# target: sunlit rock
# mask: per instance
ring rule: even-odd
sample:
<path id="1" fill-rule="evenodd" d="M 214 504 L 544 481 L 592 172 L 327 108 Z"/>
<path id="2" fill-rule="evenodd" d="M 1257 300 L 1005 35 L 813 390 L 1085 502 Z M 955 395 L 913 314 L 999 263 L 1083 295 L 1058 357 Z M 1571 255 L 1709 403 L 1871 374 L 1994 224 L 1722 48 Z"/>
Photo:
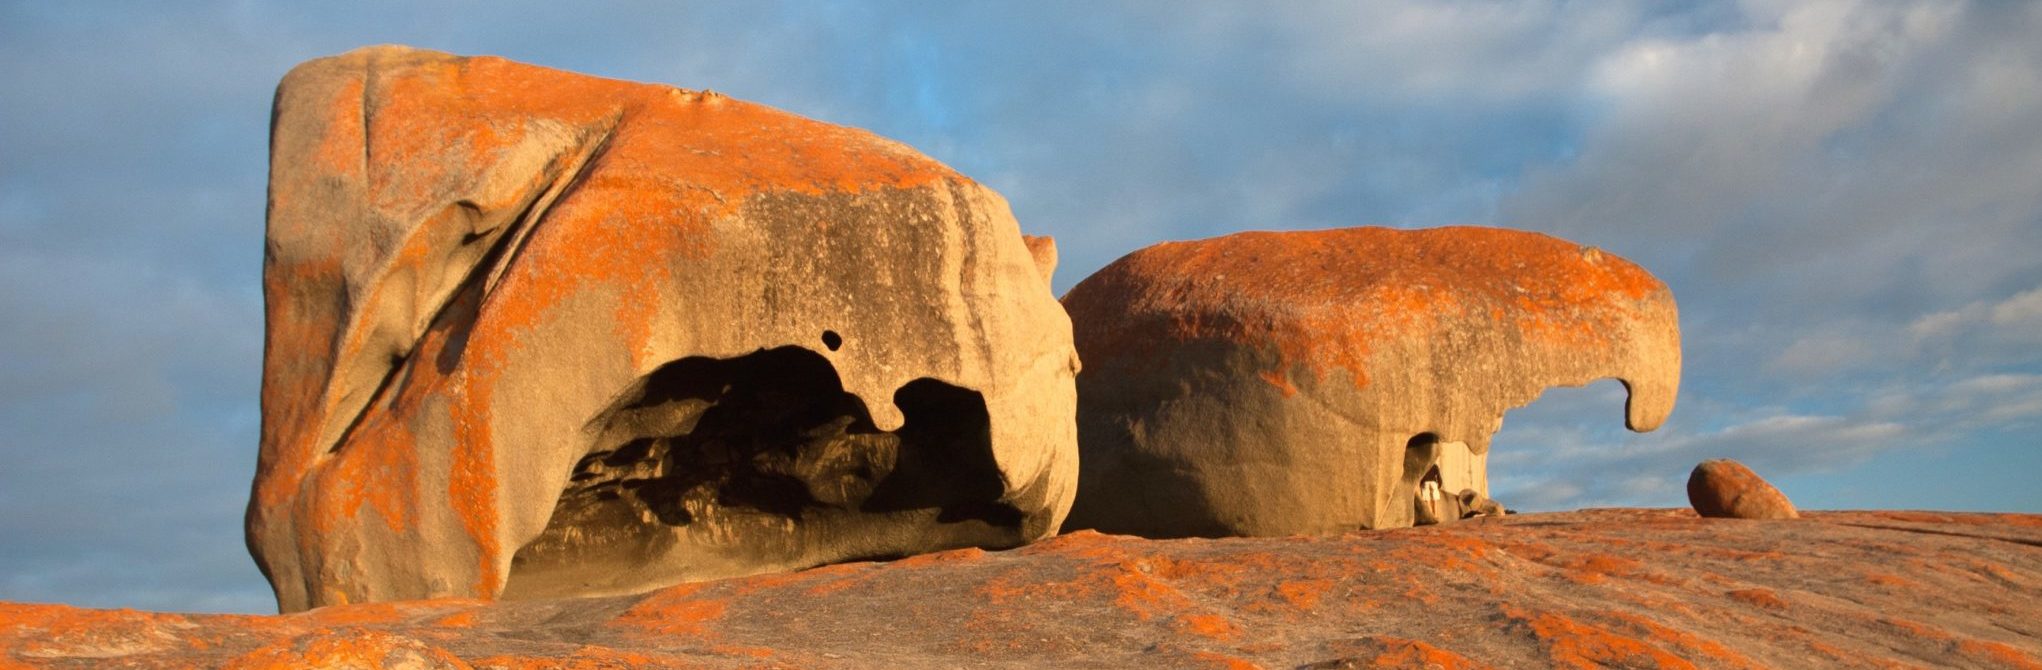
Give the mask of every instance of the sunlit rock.
<path id="1" fill-rule="evenodd" d="M 275 100 L 265 282 L 268 321 L 260 463 L 246 520 L 250 547 L 287 611 L 338 603 L 445 596 L 518 598 L 633 592 L 671 583 L 958 547 L 1018 545 L 1054 533 L 1070 503 L 1076 475 L 1071 331 L 1043 278 L 1047 273 L 998 195 L 899 143 L 708 92 L 601 79 L 488 58 L 379 46 L 302 64 L 282 81 Z"/>
<path id="2" fill-rule="evenodd" d="M 1479 508 L 1487 492 L 1488 443 L 1507 410 L 1527 404 L 1547 388 L 1617 377 L 1629 388 L 1626 425 L 1641 432 L 1658 427 L 1674 407 L 1681 362 L 1675 303 L 1667 287 L 1635 264 L 1602 251 L 1533 232 L 1457 227 L 1422 230 L 1364 228 L 1282 233 L 1252 232 L 1199 241 L 1163 243 L 1131 253 L 1084 280 L 1064 297 L 1085 367 L 1078 380 L 1083 467 L 1079 498 L 1066 527 L 1165 537 L 1293 534 L 1410 526 L 1426 480 L 1447 496 L 1473 490 L 1468 506 Z"/>

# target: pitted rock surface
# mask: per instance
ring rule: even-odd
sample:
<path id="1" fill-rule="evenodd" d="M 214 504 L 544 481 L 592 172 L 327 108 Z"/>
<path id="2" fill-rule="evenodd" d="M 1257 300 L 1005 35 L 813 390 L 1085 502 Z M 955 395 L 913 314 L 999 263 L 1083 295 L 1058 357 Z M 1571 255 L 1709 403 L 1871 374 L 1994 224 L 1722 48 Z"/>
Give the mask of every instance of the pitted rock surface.
<path id="1" fill-rule="evenodd" d="M 1687 490 L 1692 507 L 1703 517 L 1755 519 L 1791 519 L 1799 517 L 1795 507 L 1783 493 L 1741 463 L 1730 459 L 1713 459 L 1701 463 L 1693 470 L 1687 483 Z"/>
<path id="2" fill-rule="evenodd" d="M 1380 667 L 1509 668 L 2042 668 L 2042 515 L 1809 511 L 1802 520 L 1724 523 L 1682 509 L 1534 514 L 1448 525 L 1316 537 L 1154 540 L 1082 532 L 1008 551 L 957 550 L 884 563 L 845 563 L 799 572 L 684 584 L 636 596 L 509 602 L 449 600 L 338 606 L 279 616 L 192 615 L 0 603 L 0 667 L 289 668 L 412 659 L 416 667 L 531 668 L 1209 667 L 1214 668 Z"/>
<path id="3" fill-rule="evenodd" d="M 1442 474 L 1448 495 L 1468 488 L 1485 497 L 1487 445 L 1507 410 L 1527 404 L 1549 387 L 1620 378 L 1630 392 L 1624 420 L 1633 431 L 1654 430 L 1672 410 L 1682 369 L 1677 314 L 1671 291 L 1645 270 L 1610 253 L 1537 233 L 1489 228 L 1453 227 L 1418 230 L 1359 228 L 1298 232 L 1255 232 L 1147 247 L 1119 259 L 1077 285 L 1064 298 L 1085 370 L 1078 376 L 1081 491 L 1066 530 L 1085 528 L 1153 537 L 1278 535 L 1411 526 L 1420 481 Z"/>
<path id="4" fill-rule="evenodd" d="M 708 92 L 600 79 L 486 57 L 468 58 L 400 47 L 372 47 L 299 65 L 277 88 L 264 277 L 267 314 L 261 455 L 246 522 L 250 547 L 286 612 L 322 605 L 434 597 L 525 598 L 637 592 L 671 583 L 969 546 L 1012 547 L 1056 532 L 1075 490 L 1074 358 L 1067 319 L 1046 286 L 1042 246 L 1027 244 L 1000 196 L 895 141 Z"/>

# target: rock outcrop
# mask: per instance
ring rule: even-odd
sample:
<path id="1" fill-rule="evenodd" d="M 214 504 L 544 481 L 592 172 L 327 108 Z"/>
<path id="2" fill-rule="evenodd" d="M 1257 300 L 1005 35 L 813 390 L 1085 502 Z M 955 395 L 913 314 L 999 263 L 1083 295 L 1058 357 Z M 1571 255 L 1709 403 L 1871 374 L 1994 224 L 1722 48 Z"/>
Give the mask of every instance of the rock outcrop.
<path id="1" fill-rule="evenodd" d="M 1698 464 L 1691 473 L 1687 486 L 1690 503 L 1697 513 L 1705 517 L 1753 519 L 1798 519 L 1798 513 L 1789 499 L 1775 487 L 1739 462 L 1729 459 L 1713 459 Z"/>
<path id="2" fill-rule="evenodd" d="M 998 195 L 900 143 L 707 92 L 600 79 L 494 59 L 379 46 L 302 64 L 283 79 L 275 99 L 265 273 L 267 325 L 260 460 L 247 517 L 248 544 L 286 611 L 344 603 L 435 597 L 516 598 L 629 593 L 678 582 L 962 547 L 1012 547 L 1056 532 L 1075 486 L 1074 358 L 1067 319 L 1046 286 L 1044 267 Z"/>
<path id="3" fill-rule="evenodd" d="M 1085 369 L 1078 378 L 1081 490 L 1067 526 L 1154 537 L 1272 535 L 1411 526 L 1420 481 L 1435 477 L 1448 494 L 1470 489 L 1486 497 L 1486 448 L 1505 411 L 1531 402 L 1546 388 L 1616 377 L 1630 390 L 1625 423 L 1635 431 L 1654 430 L 1672 409 L 1681 374 L 1675 301 L 1664 284 L 1624 258 L 1540 234 L 1498 229 L 1457 227 L 1422 230 L 1364 228 L 1282 233 L 1256 232 L 1148 247 L 1123 257 L 1080 283 L 1064 297 Z"/>
<path id="4" fill-rule="evenodd" d="M 284 616 L 189 615 L 0 604 L 0 666 L 166 668 L 416 667 L 421 668 L 852 668 L 896 667 L 1440 668 L 2042 668 L 2042 516 L 1873 512 L 1812 512 L 1799 521 L 1725 523 L 1697 518 L 1688 510 L 1603 510 L 1516 516 L 1450 525 L 1308 538 L 1152 541 L 1082 532 L 1005 552 L 958 550 L 885 563 L 840 564 L 799 572 L 686 584 L 636 596 L 491 603 L 455 600 L 339 606 Z"/>

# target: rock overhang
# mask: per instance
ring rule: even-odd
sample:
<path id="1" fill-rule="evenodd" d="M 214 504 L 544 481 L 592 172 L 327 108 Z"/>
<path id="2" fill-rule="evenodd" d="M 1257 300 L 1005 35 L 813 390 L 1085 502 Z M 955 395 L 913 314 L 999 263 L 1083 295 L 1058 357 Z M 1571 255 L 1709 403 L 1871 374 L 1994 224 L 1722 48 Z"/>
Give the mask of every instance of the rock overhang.
<path id="1" fill-rule="evenodd" d="M 1624 422 L 1636 431 L 1656 428 L 1672 410 L 1680 373 L 1678 322 L 1671 291 L 1641 268 L 1608 252 L 1532 232 L 1473 227 L 1412 230 L 1372 228 L 1242 233 L 1204 240 L 1163 243 L 1128 254 L 1082 282 L 1062 298 L 1075 323 L 1074 340 L 1087 365 L 1079 380 L 1081 446 L 1086 467 L 1072 526 L 1147 535 L 1261 535 L 1409 525 L 1412 509 L 1402 498 L 1426 473 L 1405 464 L 1409 457 L 1444 453 L 1431 445 L 1453 445 L 1481 458 L 1505 411 L 1531 402 L 1546 388 L 1617 378 L 1629 389 Z"/>
<path id="2" fill-rule="evenodd" d="M 1067 320 L 1048 292 L 1043 271 L 999 196 L 898 143 L 714 94 L 573 75 L 493 58 L 464 58 L 396 47 L 375 47 L 301 65 L 283 80 L 277 96 L 266 276 L 269 315 L 263 453 L 249 515 L 250 542 L 285 607 L 395 597 L 498 594 L 517 548 L 542 532 L 575 462 L 593 448 L 590 422 L 618 397 L 672 363 L 697 358 L 732 360 L 797 346 L 821 361 L 873 431 L 890 434 L 911 424 L 896 399 L 908 389 L 933 382 L 977 394 L 1001 499 L 1025 518 L 1000 545 L 1052 532 L 1069 502 L 1075 465 L 1068 409 L 1073 362 Z M 774 568 L 853 557 L 788 557 Z M 687 577 L 749 569 L 727 566 Z"/>

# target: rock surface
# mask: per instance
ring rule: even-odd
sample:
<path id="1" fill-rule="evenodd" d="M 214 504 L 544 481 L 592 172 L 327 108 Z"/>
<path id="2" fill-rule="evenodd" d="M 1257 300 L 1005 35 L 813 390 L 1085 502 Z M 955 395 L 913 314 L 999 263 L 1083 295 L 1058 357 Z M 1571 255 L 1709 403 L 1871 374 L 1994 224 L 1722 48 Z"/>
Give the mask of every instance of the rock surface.
<path id="1" fill-rule="evenodd" d="M 1157 541 L 1081 532 L 1010 551 L 957 550 L 886 563 L 841 564 L 801 572 L 686 584 L 639 596 L 492 603 L 450 600 L 341 606 L 282 616 L 187 615 L 0 604 L 0 667 L 394 667 L 445 668 L 1294 667 L 2039 668 L 2042 653 L 2042 516 L 1897 512 L 1813 512 L 1797 522 L 1700 519 L 1687 510 L 1599 510 L 1319 537 Z"/>
<path id="2" fill-rule="evenodd" d="M 1452 226 L 1422 230 L 1363 228 L 1281 233 L 1256 232 L 1148 247 L 1121 258 L 1077 285 L 1064 298 L 1084 368 L 1078 379 L 1081 484 L 1066 530 L 1084 528 L 1154 537 L 1283 535 L 1411 525 L 1419 483 L 1439 467 L 1442 491 L 1471 489 L 1486 497 L 1486 452 L 1505 411 L 1529 403 L 1546 388 L 1618 377 L 1630 392 L 1625 422 L 1634 431 L 1654 430 L 1673 408 L 1681 366 L 1676 308 L 1670 291 L 1648 272 L 1614 255 L 1534 232 Z"/>
<path id="3" fill-rule="evenodd" d="M 467 58 L 399 47 L 373 47 L 300 65 L 277 88 L 264 277 L 268 319 L 260 461 L 246 520 L 250 547 L 286 612 L 330 604 L 435 597 L 523 598 L 634 592 L 670 583 L 968 546 L 1009 547 L 1055 533 L 1072 498 L 1076 475 L 1072 350 L 1067 319 L 1042 278 L 1047 272 L 998 195 L 899 143 L 708 92 L 600 79 L 485 57 Z"/>
<path id="4" fill-rule="evenodd" d="M 1692 508 L 1703 517 L 1755 519 L 1798 519 L 1798 513 L 1789 499 L 1775 487 L 1739 462 L 1729 459 L 1713 459 L 1697 464 L 1686 484 Z"/>

